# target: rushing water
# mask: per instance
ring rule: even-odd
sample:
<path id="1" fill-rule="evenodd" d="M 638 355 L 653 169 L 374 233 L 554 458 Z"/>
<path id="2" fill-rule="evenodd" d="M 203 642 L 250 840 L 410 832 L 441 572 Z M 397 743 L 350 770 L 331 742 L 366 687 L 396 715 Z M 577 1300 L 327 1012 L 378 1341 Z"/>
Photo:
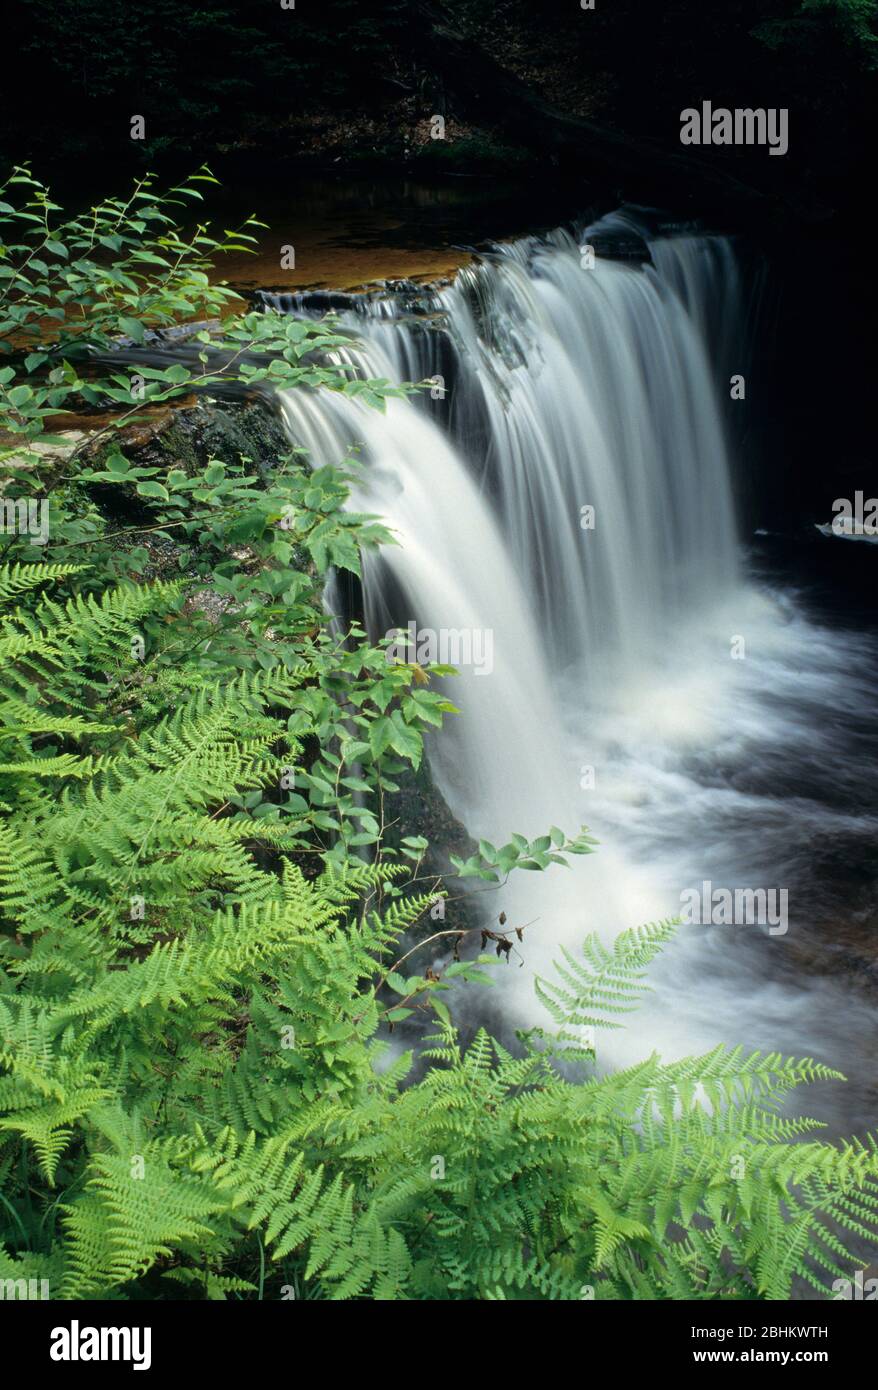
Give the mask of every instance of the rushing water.
<path id="1" fill-rule="evenodd" d="M 630 1063 L 654 1049 L 669 1058 L 725 1042 L 813 1055 L 859 1077 L 875 1038 L 872 1016 L 843 979 L 821 979 L 819 969 L 838 914 L 867 913 L 856 886 L 878 823 L 878 807 L 865 767 L 876 741 L 867 713 L 875 676 L 875 650 L 827 628 L 806 617 L 795 596 L 753 581 L 739 535 L 729 431 L 729 375 L 746 371 L 755 289 L 730 240 L 691 233 L 655 238 L 627 212 L 592 228 L 504 245 L 460 272 L 419 317 L 391 299 L 364 300 L 347 318 L 363 337 L 352 358 L 370 376 L 436 381 L 431 397 L 392 401 L 382 415 L 346 397 L 289 393 L 283 403 L 289 431 L 318 464 L 341 461 L 351 443 L 360 445 L 365 465 L 353 508 L 380 513 L 401 542 L 366 561 L 365 614 L 373 637 L 415 619 L 420 629 L 489 632 L 492 668 L 464 667 L 448 688 L 464 715 L 449 721 L 430 749 L 432 771 L 451 808 L 473 834 L 503 843 L 513 830 L 536 836 L 555 823 L 573 831 L 584 821 L 601 840 L 600 853 L 543 874 L 517 873 L 490 903 L 514 924 L 537 920 L 526 936 L 526 968 L 504 975 L 504 1011 L 517 1026 L 546 1021 L 532 991 L 532 974 L 547 971 L 560 943 L 573 950 L 588 930 L 609 936 L 628 926 L 680 913 L 682 891 L 702 884 L 789 893 L 788 930 L 770 933 L 756 925 L 686 926 L 650 974 L 654 992 L 624 1031 L 610 1034 L 600 1050 L 608 1065 Z M 593 234 L 621 230 L 647 238 L 647 260 L 588 259 L 580 250 Z M 833 1120 L 862 1128 L 872 1101 L 862 1086 L 817 1108 Z"/>

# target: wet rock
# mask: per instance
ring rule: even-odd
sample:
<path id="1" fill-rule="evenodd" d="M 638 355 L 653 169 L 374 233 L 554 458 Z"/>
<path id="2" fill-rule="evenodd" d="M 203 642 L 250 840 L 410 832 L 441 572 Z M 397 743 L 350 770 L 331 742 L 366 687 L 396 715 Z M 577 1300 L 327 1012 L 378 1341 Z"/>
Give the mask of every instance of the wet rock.
<path id="1" fill-rule="evenodd" d="M 111 446 L 120 449 L 134 465 L 143 467 L 182 468 L 189 474 L 199 471 L 212 459 L 234 463 L 242 456 L 250 459 L 261 472 L 267 471 L 290 448 L 278 416 L 265 399 L 214 402 L 206 398 L 189 407 L 168 409 L 143 423 L 95 437 L 83 446 L 82 455 L 90 464 L 98 464 Z"/>
<path id="2" fill-rule="evenodd" d="M 594 249 L 595 255 L 603 259 L 609 259 L 640 264 L 651 261 L 649 248 L 645 240 L 632 233 L 623 233 L 612 231 L 602 231 L 589 235 L 588 240 Z"/>

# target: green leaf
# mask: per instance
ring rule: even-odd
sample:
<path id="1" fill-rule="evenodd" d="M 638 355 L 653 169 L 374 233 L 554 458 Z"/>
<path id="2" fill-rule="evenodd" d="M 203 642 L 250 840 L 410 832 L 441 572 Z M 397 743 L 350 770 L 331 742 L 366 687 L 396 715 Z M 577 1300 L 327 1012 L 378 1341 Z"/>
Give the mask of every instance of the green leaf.
<path id="1" fill-rule="evenodd" d="M 388 1011 L 385 1017 L 387 1022 L 395 1023 L 403 1020 L 411 1016 L 415 1012 L 411 1009 L 403 1007 L 398 1007 Z"/>
<path id="2" fill-rule="evenodd" d="M 383 754 L 390 745 L 394 734 L 394 726 L 390 718 L 386 716 L 380 716 L 371 723 L 369 730 L 369 746 L 373 757 L 377 759 Z"/>
<path id="3" fill-rule="evenodd" d="M 191 370 L 181 363 L 176 363 L 163 371 L 163 379 L 174 384 L 182 385 L 190 382 L 192 378 L 192 374 Z"/>
<path id="4" fill-rule="evenodd" d="M 138 344 L 143 344 L 144 340 L 144 326 L 139 320 L 124 316 L 120 316 L 117 321 L 119 327 L 124 334 Z"/>
<path id="5" fill-rule="evenodd" d="M 394 750 L 402 756 L 411 761 L 415 768 L 419 767 L 423 746 L 422 736 L 413 728 L 406 724 L 399 710 L 394 710 L 390 720 L 391 729 L 389 741 Z"/>

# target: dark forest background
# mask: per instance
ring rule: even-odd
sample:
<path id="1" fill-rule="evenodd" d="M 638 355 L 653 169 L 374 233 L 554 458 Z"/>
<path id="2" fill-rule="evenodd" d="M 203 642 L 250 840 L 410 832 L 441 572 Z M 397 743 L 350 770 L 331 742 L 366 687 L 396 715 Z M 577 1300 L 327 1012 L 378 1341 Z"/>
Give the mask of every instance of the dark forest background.
<path id="1" fill-rule="evenodd" d="M 655 163 L 655 150 L 679 160 L 679 112 L 688 105 L 788 107 L 792 149 L 786 158 L 768 158 L 765 149 L 713 149 L 712 167 L 787 203 L 810 220 L 849 208 L 859 200 L 871 133 L 871 102 L 878 51 L 876 0 L 595 0 L 595 10 L 582 10 L 578 0 L 383 0 L 295 0 L 295 9 L 283 9 L 280 0 L 232 0 L 182 6 L 177 0 L 65 0 L 17 0 L 6 16 L 5 110 L 0 155 L 6 162 L 32 159 L 44 175 L 91 184 L 105 180 L 108 170 L 138 163 L 183 170 L 206 157 L 234 169 L 242 160 L 364 166 L 383 163 L 479 175 L 548 160 L 549 167 L 618 178 L 621 186 Z M 449 139 L 430 140 L 429 116 L 446 115 Z M 129 138 L 133 114 L 146 119 L 146 140 Z"/>
<path id="2" fill-rule="evenodd" d="M 878 0 L 597 0 L 589 11 L 573 0 L 296 0 L 292 10 L 275 0 L 224 0 L 202 5 L 169 0 L 65 0 L 17 0 L 5 17 L 6 59 L 0 166 L 28 161 L 68 205 L 122 189 L 145 167 L 174 178 L 207 161 L 220 179 L 230 215 L 262 211 L 280 194 L 296 205 L 302 175 L 324 181 L 390 175 L 476 187 L 513 178 L 524 188 L 529 222 L 479 228 L 480 237 L 532 231 L 579 212 L 638 201 L 727 230 L 747 232 L 771 262 L 771 299 L 762 327 L 747 410 L 749 447 L 742 453 L 743 487 L 755 504 L 754 526 L 801 511 L 803 528 L 827 509 L 836 492 L 872 487 L 875 283 L 872 240 L 865 211 L 874 169 L 874 93 L 878 61 Z M 765 147 L 684 148 L 680 143 L 680 111 L 707 99 L 715 106 L 788 107 L 791 148 L 785 158 L 770 157 Z M 864 546 L 833 550 L 833 562 L 853 565 L 861 589 Z M 430 117 L 446 118 L 446 140 L 430 139 Z M 131 119 L 145 120 L 146 139 L 131 140 Z"/>

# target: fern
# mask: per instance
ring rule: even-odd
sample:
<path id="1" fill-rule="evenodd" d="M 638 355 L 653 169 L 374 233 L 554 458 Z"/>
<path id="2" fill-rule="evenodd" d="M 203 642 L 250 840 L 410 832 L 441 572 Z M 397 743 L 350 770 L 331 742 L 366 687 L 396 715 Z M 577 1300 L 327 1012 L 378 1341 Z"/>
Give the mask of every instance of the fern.
<path id="1" fill-rule="evenodd" d="M 592 936 L 535 987 L 555 1027 L 528 1031 L 510 1051 L 480 1029 L 464 1046 L 445 1002 L 454 979 L 481 976 L 487 957 L 403 977 L 421 921 L 437 894 L 409 882 L 410 866 L 388 855 L 363 863 L 320 841 L 322 815 L 248 815 L 247 800 L 276 785 L 279 769 L 327 759 L 305 750 L 317 727 L 351 741 L 349 703 L 372 653 L 340 653 L 323 687 L 313 649 L 301 664 L 169 682 L 160 643 L 145 664 L 130 658 L 131 628 L 178 614 L 175 586 L 121 587 L 79 602 L 38 597 L 0 618 L 4 670 L 0 697 L 0 1059 L 0 1276 L 48 1279 L 59 1298 L 155 1297 L 171 1286 L 208 1299 L 296 1295 L 340 1300 L 581 1299 L 787 1298 L 797 1279 L 822 1293 L 878 1229 L 878 1150 L 873 1142 L 830 1145 L 813 1138 L 815 1124 L 779 1109 L 796 1087 L 838 1076 L 820 1063 L 722 1048 L 666 1065 L 657 1057 L 599 1078 L 583 1030 L 616 1026 L 642 995 L 648 964 L 674 933 L 667 923 L 622 933 L 610 948 Z M 72 572 L 39 566 L 0 571 L 0 593 L 8 604 Z M 432 1024 L 419 1049 L 388 1058 L 386 1025 L 417 1011 Z M 155 688 L 177 691 L 176 707 L 161 711 Z"/>

